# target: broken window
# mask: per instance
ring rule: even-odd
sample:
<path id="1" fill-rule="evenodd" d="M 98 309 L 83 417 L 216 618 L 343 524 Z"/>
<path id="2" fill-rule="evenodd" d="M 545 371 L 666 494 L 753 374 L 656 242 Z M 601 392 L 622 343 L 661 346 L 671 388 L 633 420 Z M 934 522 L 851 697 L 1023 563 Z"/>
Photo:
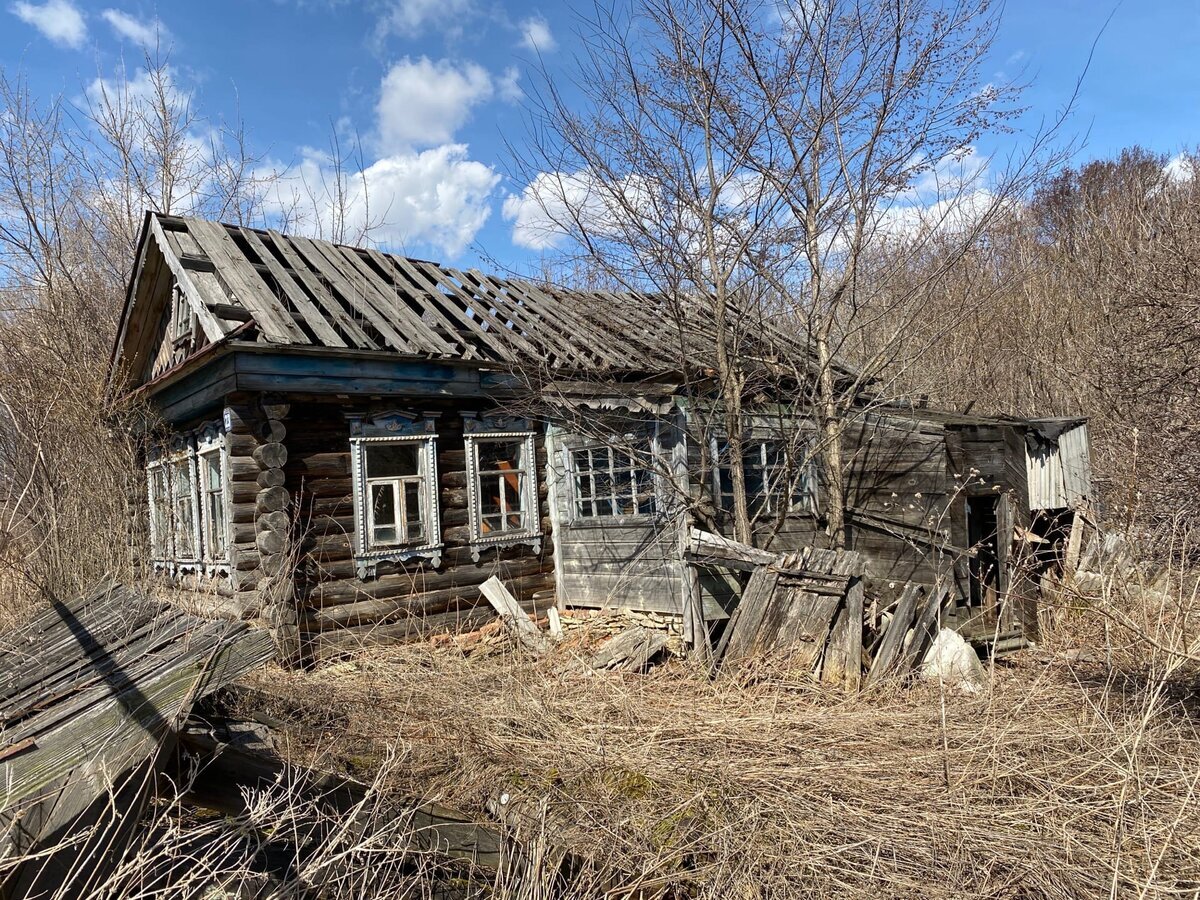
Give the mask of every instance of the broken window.
<path id="1" fill-rule="evenodd" d="M 147 466 L 152 557 L 158 567 L 173 572 L 205 570 L 209 574 L 228 573 L 228 495 L 225 489 L 224 434 L 213 424 L 189 435 L 176 436 L 174 450 L 150 461 Z"/>
<path id="2" fill-rule="evenodd" d="M 472 542 L 490 542 L 534 534 L 540 531 L 534 463 L 535 455 L 534 434 L 530 433 L 491 435 L 468 435 L 466 439 L 468 475 L 472 490 L 471 505 Z"/>
<path id="3" fill-rule="evenodd" d="M 814 462 L 804 458 L 811 455 L 806 447 L 798 459 L 789 459 L 786 445 L 776 440 L 750 440 L 743 445 L 743 472 L 750 515 L 778 512 L 781 499 L 790 493 L 787 510 L 816 512 L 816 474 Z M 727 441 L 714 440 L 716 464 L 714 472 L 714 485 L 718 506 L 726 512 L 733 510 L 733 475 Z"/>
<path id="4" fill-rule="evenodd" d="M 573 489 L 573 510 L 575 519 L 655 514 L 654 486 L 651 473 L 630 451 L 609 446 L 597 446 L 570 450 L 569 455 Z"/>
<path id="5" fill-rule="evenodd" d="M 367 504 L 367 524 L 369 547 L 375 548 L 424 543 L 432 529 L 427 520 L 428 469 L 421 440 L 370 444 L 365 449 Z"/>

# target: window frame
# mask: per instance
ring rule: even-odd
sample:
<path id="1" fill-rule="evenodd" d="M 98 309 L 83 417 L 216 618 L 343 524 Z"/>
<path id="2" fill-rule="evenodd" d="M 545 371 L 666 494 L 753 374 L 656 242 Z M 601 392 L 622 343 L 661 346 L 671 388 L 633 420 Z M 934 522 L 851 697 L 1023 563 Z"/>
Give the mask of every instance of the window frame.
<path id="1" fill-rule="evenodd" d="M 468 494 L 468 511 L 469 537 L 473 561 L 478 562 L 482 550 L 492 547 L 530 544 L 535 554 L 540 552 L 542 532 L 537 473 L 536 434 L 533 430 L 470 430 L 465 426 L 464 441 Z M 479 455 L 480 445 L 494 442 L 520 442 L 524 465 L 514 472 L 525 477 L 519 491 L 526 527 L 495 534 L 483 531 L 482 501 L 484 494 L 482 479 L 486 473 L 480 468 Z"/>
<path id="2" fill-rule="evenodd" d="M 374 435 L 352 434 L 350 440 L 355 528 L 354 547 L 356 567 L 360 581 L 374 578 L 377 564 L 384 561 L 402 561 L 418 558 L 428 559 L 436 569 L 440 566 L 443 546 L 438 499 L 437 434 L 428 433 Z M 370 492 L 372 483 L 390 481 L 395 482 L 414 477 L 422 479 L 420 490 L 424 505 L 421 518 L 425 540 L 384 545 L 377 545 L 373 539 L 373 513 Z M 367 469 L 367 451 L 369 447 L 405 443 L 418 445 L 418 465 L 421 476 L 410 476 L 369 479 Z"/>
<path id="3" fill-rule="evenodd" d="M 765 502 L 758 510 L 751 509 L 751 516 L 761 513 L 772 515 L 780 512 L 776 507 L 778 492 L 770 489 L 771 482 L 768 478 L 768 445 L 773 445 L 786 454 L 786 443 L 775 437 L 752 437 L 743 440 L 743 456 L 748 447 L 757 446 L 764 490 L 760 495 Z M 723 515 L 729 515 L 732 511 L 732 494 L 722 490 L 722 469 L 729 471 L 729 467 L 721 465 L 723 444 L 727 449 L 728 441 L 724 434 L 715 434 L 709 438 L 710 456 L 713 462 L 710 478 L 710 489 L 712 493 L 714 508 Z M 786 501 L 786 515 L 818 515 L 818 470 L 815 458 L 810 458 L 804 468 L 804 494 L 798 497 L 795 491 L 790 491 Z M 806 440 L 805 447 L 811 449 L 811 440 Z M 756 498 L 748 498 L 748 506 Z M 726 496 L 730 498 L 729 505 L 725 501 Z M 782 471 L 786 472 L 786 464 Z"/>
<path id="4" fill-rule="evenodd" d="M 229 574 L 232 540 L 231 523 L 229 461 L 227 444 L 223 429 L 209 428 L 198 439 L 196 450 L 197 477 L 195 486 L 200 508 L 201 544 L 202 559 L 208 575 Z M 222 552 L 214 552 L 211 540 L 214 533 L 214 525 L 211 514 L 210 497 L 214 494 L 219 495 L 222 512 L 221 533 Z M 219 486 L 214 490 L 208 479 L 209 470 L 207 459 L 214 456 L 218 459 Z"/>
<path id="5" fill-rule="evenodd" d="M 609 441 L 576 439 L 565 442 L 562 449 L 564 466 L 568 521 L 572 526 L 589 527 L 603 527 L 614 524 L 628 524 L 651 522 L 663 514 L 663 501 L 659 482 L 662 475 L 655 471 L 653 466 L 639 466 L 637 456 L 641 448 L 633 448 L 632 435 L 620 440 L 614 436 Z M 613 454 L 623 453 L 631 462 L 628 468 L 615 469 L 610 462 L 609 471 L 610 477 L 617 471 L 641 472 L 648 481 L 650 508 L 649 512 L 616 513 L 601 515 L 583 515 L 582 511 L 575 454 L 583 450 L 593 451 L 600 450 Z M 657 430 L 651 430 L 645 437 L 645 450 L 653 458 L 661 457 Z M 631 483 L 636 483 L 636 477 L 631 477 Z M 594 494 L 591 499 L 594 504 Z"/>

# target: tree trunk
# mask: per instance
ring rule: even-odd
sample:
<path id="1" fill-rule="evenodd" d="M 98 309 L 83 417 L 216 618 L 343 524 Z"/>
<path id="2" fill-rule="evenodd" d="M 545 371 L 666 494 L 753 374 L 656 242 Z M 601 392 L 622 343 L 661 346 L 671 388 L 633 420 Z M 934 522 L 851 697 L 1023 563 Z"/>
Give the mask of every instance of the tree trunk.
<path id="1" fill-rule="evenodd" d="M 846 545 L 846 524 L 845 520 L 846 502 L 844 463 L 841 444 L 843 424 L 839 409 L 839 404 L 827 329 L 823 327 L 817 336 L 816 345 L 820 370 L 818 382 L 818 403 L 822 440 L 821 454 L 827 491 L 827 528 L 833 549 L 843 549 Z"/>

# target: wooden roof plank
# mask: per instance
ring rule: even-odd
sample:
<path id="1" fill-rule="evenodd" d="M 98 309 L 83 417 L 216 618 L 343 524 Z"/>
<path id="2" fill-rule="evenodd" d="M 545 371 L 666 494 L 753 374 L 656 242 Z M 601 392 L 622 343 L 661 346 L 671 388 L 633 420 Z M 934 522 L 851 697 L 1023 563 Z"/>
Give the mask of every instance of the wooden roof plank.
<path id="1" fill-rule="evenodd" d="M 209 302 L 216 304 L 228 302 L 228 298 L 209 295 L 207 291 L 202 291 L 183 265 L 168 241 L 164 231 L 156 216 L 150 215 L 149 226 L 157 242 L 163 258 L 196 315 L 201 328 L 210 341 L 218 341 L 232 329 L 226 326 L 212 314 L 208 307 Z"/>
<path id="2" fill-rule="evenodd" d="M 432 302 L 431 309 L 439 314 L 446 329 L 459 335 L 464 349 L 464 359 L 480 357 L 479 348 L 462 333 L 461 328 L 465 327 L 475 339 L 490 343 L 486 334 L 473 317 L 468 316 L 424 275 L 413 262 L 403 257 L 383 254 L 374 249 L 367 249 L 368 255 L 380 268 L 397 273 L 418 289 L 427 293 Z M 402 285 L 400 278 L 395 278 L 396 285 L 398 289 L 413 290 Z"/>
<path id="3" fill-rule="evenodd" d="M 456 282 L 449 270 L 426 262 L 420 267 L 434 284 L 444 287 L 463 302 L 474 315 L 469 316 L 460 310 L 461 317 L 469 321 L 494 353 L 502 353 L 505 361 L 516 362 L 519 358 L 517 354 L 537 357 L 545 354 L 545 348 L 537 346 L 530 337 L 514 330 L 498 328 L 485 299 L 464 289 L 462 279 Z M 441 293 L 436 285 L 431 289 Z"/>
<path id="4" fill-rule="evenodd" d="M 629 355 L 615 342 L 594 340 L 596 333 L 595 323 L 582 313 L 545 292 L 532 282 L 518 282 L 523 291 L 535 301 L 537 312 L 544 318 L 550 319 L 572 336 L 576 344 L 573 355 L 578 356 L 581 348 L 593 355 L 597 361 L 613 366 L 636 366 L 639 362 Z"/>
<path id="5" fill-rule="evenodd" d="M 366 298 L 363 293 L 350 284 L 337 266 L 324 251 L 323 242 L 297 236 L 291 238 L 293 246 L 317 272 L 321 274 L 352 308 L 362 315 L 396 351 L 409 354 L 417 352 L 413 347 Z"/>
<path id="6" fill-rule="evenodd" d="M 362 260 L 358 251 L 353 248 L 338 246 L 340 257 L 348 263 L 359 275 L 378 299 L 380 311 L 398 313 L 405 326 L 411 330 L 410 338 L 420 335 L 425 342 L 428 352 L 434 355 L 458 356 L 458 348 L 437 334 L 401 297 L 397 296 L 395 287 L 387 283 Z M 421 305 L 428 309 L 428 301 Z"/>
<path id="7" fill-rule="evenodd" d="M 574 341 L 574 328 L 572 324 L 561 319 L 551 311 L 537 310 L 538 321 L 534 321 L 532 314 L 527 320 L 526 334 L 529 341 L 539 343 L 541 353 L 563 360 L 576 359 L 580 354 L 580 347 Z M 475 269 L 465 273 L 454 269 L 446 270 L 464 284 L 472 285 L 492 306 L 499 304 L 502 308 L 509 305 L 500 295 L 500 289 L 495 285 L 486 283 L 486 277 Z M 489 321 L 496 322 L 498 318 L 489 314 Z M 505 310 L 506 315 L 516 315 Z"/>
<path id="8" fill-rule="evenodd" d="M 323 313 L 315 305 L 254 231 L 244 227 L 238 230 L 267 268 L 292 305 L 297 309 L 317 337 L 328 346 L 343 347 L 348 345 L 330 324 Z"/>
<path id="9" fill-rule="evenodd" d="M 265 281 L 232 240 L 225 227 L 203 220 L 188 220 L 190 232 L 204 252 L 217 266 L 217 274 L 226 279 L 240 304 L 250 310 L 263 336 L 271 342 L 305 344 L 312 343 Z"/>
<path id="10" fill-rule="evenodd" d="M 271 229 L 266 232 L 271 246 L 277 249 L 287 262 L 291 271 L 309 291 L 320 306 L 358 349 L 380 349 L 379 345 L 351 318 L 342 305 L 292 246 L 291 239 L 275 230 Z"/>

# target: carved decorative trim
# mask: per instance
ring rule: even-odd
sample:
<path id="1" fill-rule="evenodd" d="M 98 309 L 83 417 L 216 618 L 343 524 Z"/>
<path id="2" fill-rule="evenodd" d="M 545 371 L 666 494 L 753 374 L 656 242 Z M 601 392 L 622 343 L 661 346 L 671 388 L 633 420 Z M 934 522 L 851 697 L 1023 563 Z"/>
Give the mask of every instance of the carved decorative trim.
<path id="1" fill-rule="evenodd" d="M 535 433 L 528 419 L 504 416 L 470 417 L 464 412 L 464 440 L 466 460 L 469 535 L 472 560 L 478 564 L 483 551 L 492 548 L 522 545 L 530 546 L 534 554 L 540 554 L 542 548 L 541 513 L 538 495 Z M 533 528 L 516 532 L 508 532 L 495 536 L 486 536 L 481 530 L 482 513 L 477 460 L 477 442 L 481 440 L 502 439 L 522 440 L 528 460 L 522 501 L 530 511 Z M 500 428 L 501 423 L 515 427 L 510 430 Z"/>
<path id="2" fill-rule="evenodd" d="M 354 434 L 356 421 L 362 430 L 364 422 L 356 417 L 351 418 L 351 461 L 355 526 L 354 544 L 356 572 L 359 581 L 376 578 L 378 563 L 425 559 L 436 569 L 441 566 L 443 545 L 441 538 L 437 461 L 436 419 L 415 420 L 402 415 L 407 424 L 392 428 L 393 414 L 384 414 L 382 425 L 378 416 L 365 426 L 367 430 L 382 428 L 387 434 Z M 369 499 L 366 495 L 367 476 L 365 446 L 374 443 L 397 443 L 418 441 L 426 475 L 423 486 L 426 513 L 423 520 L 429 540 L 426 544 L 371 549 L 368 540 L 367 506 Z"/>

